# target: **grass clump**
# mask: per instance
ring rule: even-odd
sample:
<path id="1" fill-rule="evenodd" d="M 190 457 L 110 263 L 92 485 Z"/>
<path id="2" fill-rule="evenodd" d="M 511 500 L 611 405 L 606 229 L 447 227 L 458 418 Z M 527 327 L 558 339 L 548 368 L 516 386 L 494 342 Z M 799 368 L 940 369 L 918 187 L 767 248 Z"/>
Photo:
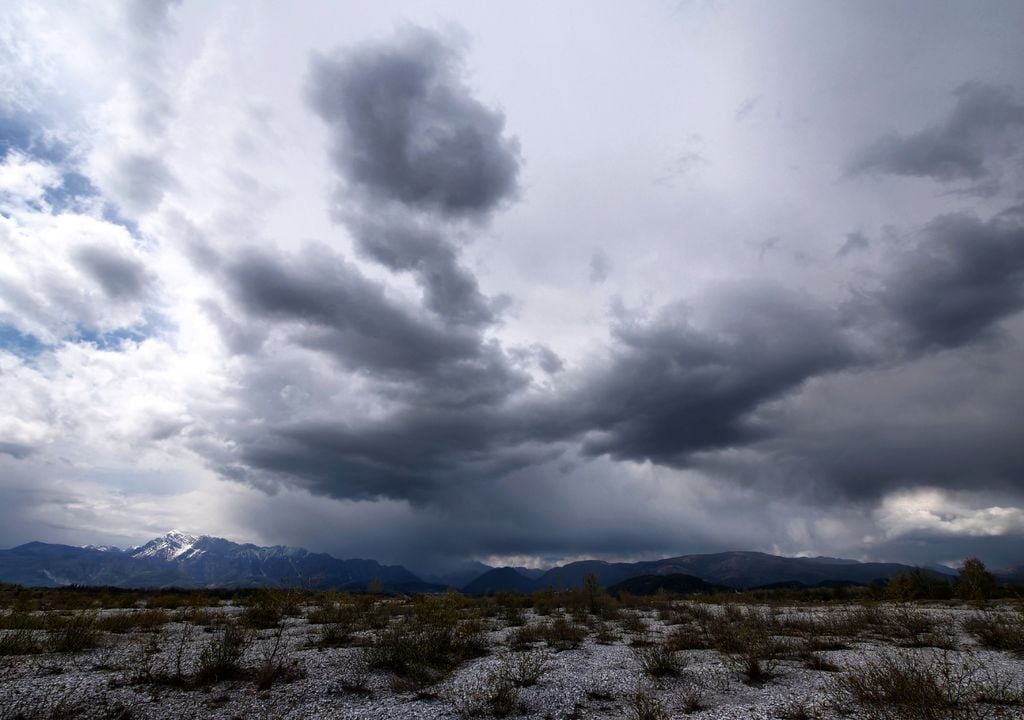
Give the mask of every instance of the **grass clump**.
<path id="1" fill-rule="evenodd" d="M 679 676 L 687 665 L 687 658 L 675 650 L 666 643 L 653 643 L 649 645 L 634 648 L 634 653 L 641 668 L 647 675 L 657 678 L 662 677 Z"/>
<path id="2" fill-rule="evenodd" d="M 668 720 L 669 716 L 663 703 L 655 697 L 644 691 L 639 691 L 630 698 L 629 710 L 632 720 Z"/>

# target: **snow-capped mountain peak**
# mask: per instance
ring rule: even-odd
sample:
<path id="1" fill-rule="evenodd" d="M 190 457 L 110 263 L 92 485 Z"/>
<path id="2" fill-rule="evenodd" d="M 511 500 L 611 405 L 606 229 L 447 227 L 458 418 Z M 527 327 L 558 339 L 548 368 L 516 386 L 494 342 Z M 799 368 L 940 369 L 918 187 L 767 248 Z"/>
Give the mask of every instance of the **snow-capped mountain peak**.
<path id="1" fill-rule="evenodd" d="M 202 550 L 195 549 L 195 545 L 206 536 L 197 536 L 175 530 L 171 531 L 131 551 L 132 556 L 139 558 L 157 558 L 165 560 L 174 560 L 186 556 L 200 554 Z"/>

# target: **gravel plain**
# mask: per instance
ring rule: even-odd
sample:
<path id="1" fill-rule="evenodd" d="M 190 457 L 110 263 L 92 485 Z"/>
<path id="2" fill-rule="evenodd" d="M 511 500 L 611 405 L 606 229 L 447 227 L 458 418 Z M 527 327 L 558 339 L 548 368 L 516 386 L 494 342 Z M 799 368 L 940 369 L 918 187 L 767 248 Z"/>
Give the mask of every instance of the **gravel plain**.
<path id="1" fill-rule="evenodd" d="M 153 629 L 102 633 L 99 647 L 76 653 L 56 652 L 0 656 L 0 720 L 19 718 L 344 718 L 372 720 L 437 720 L 489 715 L 489 710 L 478 702 L 513 653 L 508 644 L 511 629 L 498 616 L 484 621 L 487 654 L 461 663 L 451 674 L 433 685 L 411 690 L 396 689 L 392 673 L 367 667 L 365 645 L 371 641 L 374 631 L 355 632 L 350 647 L 315 647 L 319 627 L 300 616 L 284 618 L 275 656 L 289 672 L 263 690 L 249 677 L 192 687 L 143 680 L 154 671 L 193 666 L 215 633 L 208 627 L 173 620 Z M 536 683 L 516 689 L 511 716 L 557 720 L 592 718 L 638 718 L 637 695 L 654 700 L 669 717 L 727 720 L 782 718 L 880 717 L 829 701 L 836 678 L 884 653 L 922 654 L 970 664 L 972 671 L 1012 693 L 1024 694 L 1024 661 L 1015 654 L 982 648 L 963 628 L 964 621 L 979 611 L 966 607 L 914 607 L 946 631 L 945 649 L 926 646 L 900 647 L 902 643 L 885 637 L 864 637 L 813 652 L 825 667 L 813 670 L 795 651 L 781 654 L 770 680 L 751 685 L 726 654 L 714 649 L 687 649 L 675 651 L 681 668 L 663 678 L 645 673 L 635 646 L 663 642 L 674 630 L 652 610 L 638 612 L 644 632 L 626 632 L 614 622 L 606 623 L 619 637 L 598 644 L 593 628 L 576 647 L 558 650 L 540 640 L 525 651 L 545 666 Z M 257 668 L 274 649 L 276 630 L 253 630 L 241 661 L 244 666 Z M 1023 707 L 1011 703 L 975 708 L 968 717 L 1024 718 Z M 773 608 L 772 618 L 824 618 L 845 608 Z M 239 607 L 223 606 L 212 611 L 219 622 L 239 615 Z M 546 621 L 530 611 L 524 612 L 527 625 Z M 779 637 L 782 648 L 799 642 L 793 637 Z M 103 610 L 103 617 L 133 610 Z M 723 614 L 721 606 L 706 606 L 710 613 Z"/>

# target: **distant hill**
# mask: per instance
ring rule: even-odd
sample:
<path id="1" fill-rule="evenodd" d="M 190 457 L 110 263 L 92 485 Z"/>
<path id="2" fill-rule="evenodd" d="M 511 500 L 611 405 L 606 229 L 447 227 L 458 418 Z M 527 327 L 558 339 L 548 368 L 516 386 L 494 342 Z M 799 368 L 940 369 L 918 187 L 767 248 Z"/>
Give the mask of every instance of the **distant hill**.
<path id="1" fill-rule="evenodd" d="M 759 552 L 735 551 L 721 553 L 689 555 L 634 563 L 613 563 L 595 560 L 578 561 L 550 569 L 535 580 L 532 589 L 565 589 L 582 587 L 586 576 L 593 574 L 601 586 L 609 588 L 641 576 L 683 575 L 697 578 L 711 585 L 735 589 L 749 589 L 775 585 L 797 583 L 804 588 L 848 584 L 866 585 L 876 581 L 883 581 L 915 568 L 897 563 L 863 563 L 855 560 L 821 557 L 781 557 Z M 505 573 L 488 577 L 486 584 L 489 593 L 501 590 L 524 592 L 518 588 L 527 587 L 519 577 Z M 475 580 L 463 587 L 468 592 L 477 586 Z"/>
<path id="2" fill-rule="evenodd" d="M 627 592 L 633 595 L 642 596 L 653 595 L 662 590 L 672 593 L 686 594 L 699 593 L 708 594 L 732 590 L 724 586 L 712 584 L 691 575 L 677 574 L 658 575 L 654 574 L 636 576 L 616 584 L 608 588 L 608 592 L 615 596 L 621 592 Z"/>
<path id="3" fill-rule="evenodd" d="M 132 588 L 174 587 L 193 588 L 256 587 L 300 587 L 362 591 L 371 581 L 378 580 L 384 592 L 427 592 L 443 590 L 443 586 L 426 583 L 403 567 L 382 565 L 372 560 L 341 560 L 329 555 L 285 546 L 261 547 L 250 544 L 241 544 L 210 536 L 198 536 L 172 531 L 139 547 L 122 550 L 114 548 L 85 548 L 35 542 L 0 551 L 0 581 L 30 586 L 97 585 Z"/>
<path id="4" fill-rule="evenodd" d="M 463 593 L 475 595 L 492 595 L 498 592 L 516 592 L 522 594 L 528 594 L 537 588 L 536 581 L 524 575 L 515 568 L 509 567 L 490 569 L 462 588 Z"/>

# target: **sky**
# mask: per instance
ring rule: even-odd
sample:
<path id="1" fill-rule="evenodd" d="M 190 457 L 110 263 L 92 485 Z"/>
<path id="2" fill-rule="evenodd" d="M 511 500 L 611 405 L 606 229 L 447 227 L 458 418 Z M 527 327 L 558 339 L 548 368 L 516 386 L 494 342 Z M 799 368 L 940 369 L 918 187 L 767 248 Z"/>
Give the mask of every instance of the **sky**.
<path id="1" fill-rule="evenodd" d="M 466 560 L 540 567 L 581 558 L 631 560 L 730 549 L 952 565 L 973 554 L 995 567 L 1024 563 L 1024 6 L 1017 2 L 736 2 L 710 0 L 599 2 L 62 2 L 3 2 L 0 23 L 0 548 L 31 541 L 134 546 L 171 528 L 438 570 Z"/>

